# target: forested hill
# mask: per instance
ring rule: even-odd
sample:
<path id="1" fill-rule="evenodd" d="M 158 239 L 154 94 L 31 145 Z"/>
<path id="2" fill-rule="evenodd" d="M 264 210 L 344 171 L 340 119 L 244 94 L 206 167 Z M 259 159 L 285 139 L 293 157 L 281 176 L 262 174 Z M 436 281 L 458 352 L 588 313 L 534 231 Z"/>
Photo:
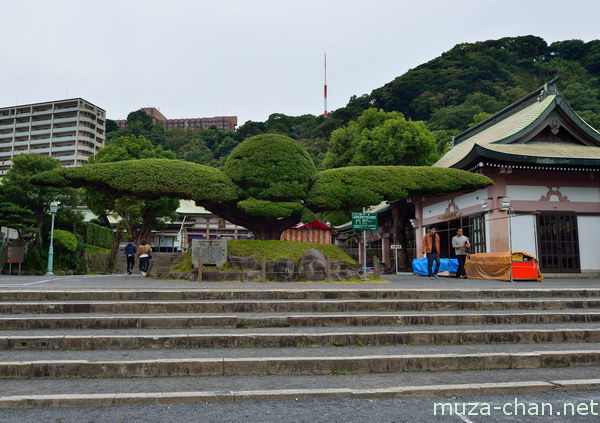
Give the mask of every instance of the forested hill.
<path id="1" fill-rule="evenodd" d="M 554 76 L 559 74 L 558 89 L 580 115 L 596 128 L 600 127 L 600 39 L 585 43 L 579 40 L 560 41 L 549 45 L 541 38 L 533 36 L 518 37 L 460 44 L 436 58 L 409 71 L 367 95 L 350 99 L 348 105 L 331 113 L 332 120 L 344 123 L 355 118 L 367 107 L 377 107 L 387 111 L 400 111 L 408 118 L 427 121 L 430 129 L 462 130 L 468 127 L 477 113 L 493 113 L 535 89 Z"/>
<path id="2" fill-rule="evenodd" d="M 408 120 L 423 121 L 436 139 L 438 156 L 446 150 L 451 136 L 482 120 L 542 85 L 555 76 L 559 75 L 558 88 L 577 112 L 595 128 L 600 128 L 600 40 L 594 40 L 586 43 L 580 40 L 557 41 L 549 45 L 541 38 L 534 35 L 460 44 L 438 57 L 407 72 L 368 94 L 352 97 L 346 106 L 331 112 L 328 118 L 313 115 L 289 116 L 275 112 L 264 122 L 248 121 L 232 133 L 211 129 L 194 132 L 179 130 L 165 131 L 153 124 L 144 112 L 134 112 L 128 117 L 129 127 L 108 135 L 107 143 L 121 135 L 143 135 L 175 153 L 181 159 L 217 166 L 222 166 L 232 148 L 247 137 L 263 133 L 277 133 L 290 136 L 303 144 L 312 156 L 318 166 L 328 165 L 322 161 L 332 147 L 331 135 L 334 130 L 345 127 L 369 108 L 378 108 L 388 112 L 401 112 Z M 366 132 L 361 135 L 366 143 L 371 135 Z"/>

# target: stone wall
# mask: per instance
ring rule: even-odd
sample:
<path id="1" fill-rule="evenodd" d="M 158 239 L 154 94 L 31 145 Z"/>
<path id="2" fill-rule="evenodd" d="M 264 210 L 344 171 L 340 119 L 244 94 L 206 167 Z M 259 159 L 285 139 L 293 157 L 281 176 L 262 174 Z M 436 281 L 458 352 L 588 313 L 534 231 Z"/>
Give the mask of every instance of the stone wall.
<path id="1" fill-rule="evenodd" d="M 286 258 L 281 258 L 274 261 L 266 261 L 258 260 L 253 257 L 245 257 L 227 256 L 227 264 L 220 268 L 203 268 L 200 278 L 197 270 L 186 272 L 170 272 L 164 276 L 177 279 L 212 281 L 239 281 L 248 282 L 265 280 L 283 282 L 310 281 L 338 281 L 359 278 L 359 268 L 355 265 L 345 262 L 329 261 L 320 250 L 310 248 L 298 263 Z"/>

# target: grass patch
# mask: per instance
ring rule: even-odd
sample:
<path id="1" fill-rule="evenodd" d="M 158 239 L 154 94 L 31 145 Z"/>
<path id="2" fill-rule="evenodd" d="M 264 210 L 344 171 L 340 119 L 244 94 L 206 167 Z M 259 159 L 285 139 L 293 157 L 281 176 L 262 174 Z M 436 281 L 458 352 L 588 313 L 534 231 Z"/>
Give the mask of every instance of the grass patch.
<path id="1" fill-rule="evenodd" d="M 312 248 L 322 251 L 324 255 L 334 261 L 344 261 L 355 264 L 353 259 L 337 246 L 329 244 L 323 244 L 270 240 L 266 241 L 262 240 L 230 240 L 228 243 L 228 255 L 245 257 L 252 256 L 258 260 L 264 259 L 272 261 L 281 258 L 287 258 L 293 261 L 298 262 L 307 251 Z"/>
<path id="2" fill-rule="evenodd" d="M 192 263 L 192 253 L 191 248 L 182 255 L 173 261 L 172 265 L 170 270 L 174 272 L 190 272 L 194 270 Z"/>
<path id="3" fill-rule="evenodd" d="M 347 371 L 339 370 L 331 370 L 330 374 L 333 375 L 346 375 L 351 374 Z"/>

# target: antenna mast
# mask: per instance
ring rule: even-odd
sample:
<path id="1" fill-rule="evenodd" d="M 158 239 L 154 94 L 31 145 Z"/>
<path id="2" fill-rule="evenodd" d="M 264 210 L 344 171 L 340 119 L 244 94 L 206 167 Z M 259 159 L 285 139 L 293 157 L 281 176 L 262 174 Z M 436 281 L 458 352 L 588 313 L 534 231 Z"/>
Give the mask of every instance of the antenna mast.
<path id="1" fill-rule="evenodd" d="M 324 112 L 323 116 L 326 118 L 328 117 L 327 106 L 327 89 L 326 70 L 327 70 L 326 63 L 326 52 L 324 55 Z"/>

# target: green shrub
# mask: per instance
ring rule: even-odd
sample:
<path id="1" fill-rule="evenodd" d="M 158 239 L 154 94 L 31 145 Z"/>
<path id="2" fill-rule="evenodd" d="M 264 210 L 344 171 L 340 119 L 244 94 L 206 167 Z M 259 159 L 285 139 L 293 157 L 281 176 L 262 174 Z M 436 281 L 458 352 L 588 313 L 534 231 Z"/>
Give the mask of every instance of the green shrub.
<path id="1" fill-rule="evenodd" d="M 74 234 L 70 232 L 65 230 L 61 230 L 57 229 L 58 230 L 54 230 L 54 241 L 57 246 L 61 247 L 65 250 L 69 252 L 75 252 L 78 248 L 78 243 L 77 239 Z"/>
<path id="2" fill-rule="evenodd" d="M 86 244 L 109 249 L 112 247 L 113 238 L 114 232 L 112 229 L 103 227 L 93 223 L 89 222 L 83 224 L 83 234 L 84 240 Z"/>

